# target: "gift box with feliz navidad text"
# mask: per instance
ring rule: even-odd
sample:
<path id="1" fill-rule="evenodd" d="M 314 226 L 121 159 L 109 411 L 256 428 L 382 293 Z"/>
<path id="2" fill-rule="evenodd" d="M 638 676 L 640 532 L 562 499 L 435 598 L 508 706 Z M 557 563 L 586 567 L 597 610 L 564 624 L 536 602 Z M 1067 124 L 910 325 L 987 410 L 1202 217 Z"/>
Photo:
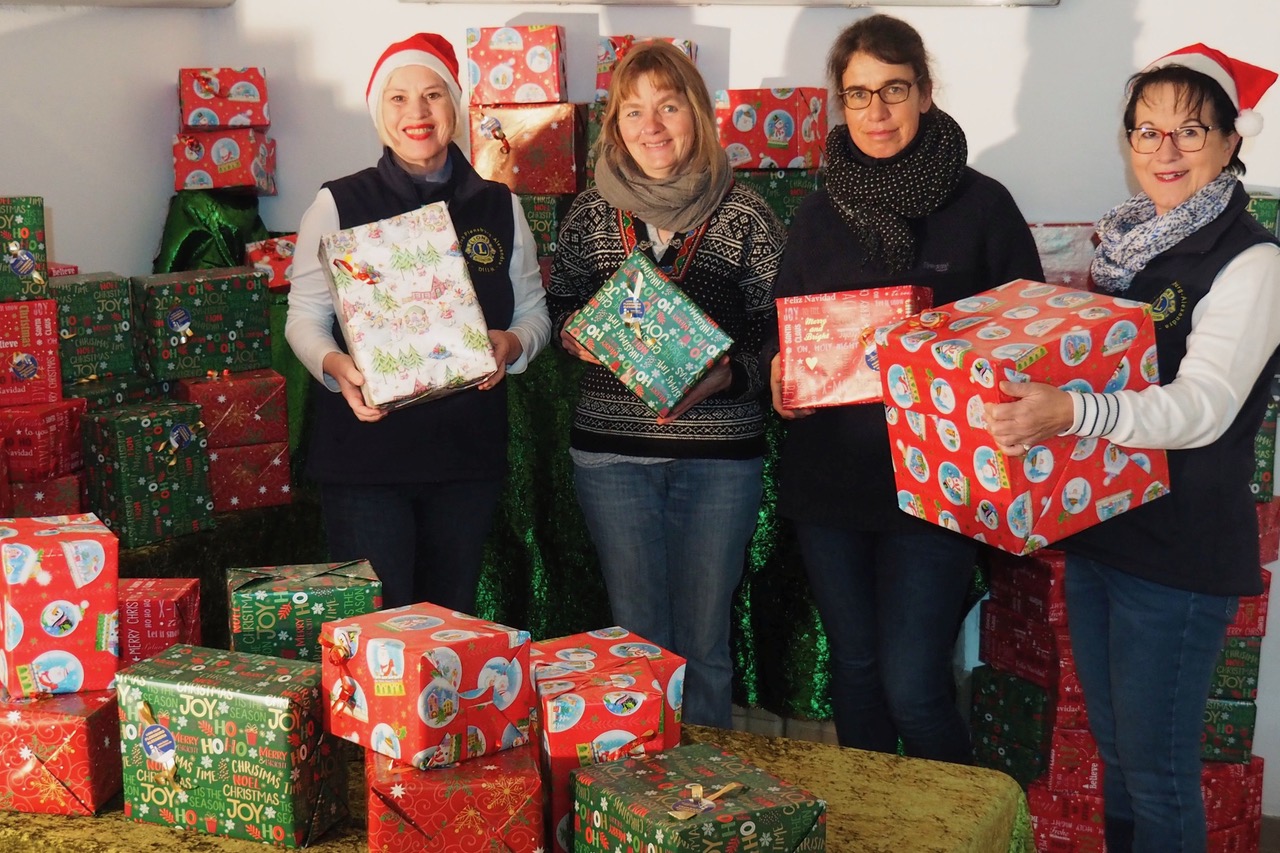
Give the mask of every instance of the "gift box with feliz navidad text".
<path id="1" fill-rule="evenodd" d="M 118 544 L 116 536 L 92 514 L 0 519 L 0 611 L 4 652 L 0 656 L 0 683 L 14 699 L 45 693 L 70 693 L 108 688 L 118 668 Z"/>
<path id="2" fill-rule="evenodd" d="M 38 482 L 65 475 L 81 468 L 82 457 L 80 416 L 85 412 L 86 403 L 79 399 L 65 399 L 57 402 L 20 406 L 0 407 L 0 453 L 7 455 L 9 478 L 15 482 Z"/>
<path id="3" fill-rule="evenodd" d="M 23 302 L 0 302 L 0 407 L 57 402 L 62 399 L 57 304 L 53 299 L 37 299 Z"/>
<path id="4" fill-rule="evenodd" d="M 216 128 L 245 128 L 266 129 L 270 124 L 267 88 L 264 69 L 259 67 L 228 68 L 227 67 L 179 68 L 179 98 L 180 126 L 185 130 L 208 130 Z"/>
<path id="5" fill-rule="evenodd" d="M 201 641 L 200 582 L 198 578 L 122 578 L 119 583 L 120 658 L 122 667 L 154 656 L 177 644 L 199 645 Z"/>
<path id="6" fill-rule="evenodd" d="M 276 142 L 263 131 L 244 128 L 220 130 L 186 130 L 173 138 L 174 191 L 243 188 L 251 189 L 258 195 L 276 195 Z"/>
<path id="7" fill-rule="evenodd" d="M 1019 279 L 988 291 L 922 313 L 875 333 L 900 509 L 1012 553 L 1027 553 L 1168 493 L 1169 474 L 1164 451 L 1124 449 L 1105 439 L 1055 437 L 1033 447 L 1017 458 L 1001 453 L 985 427 L 984 403 L 1010 400 L 999 389 L 1000 380 L 1040 382 L 1085 393 L 1140 389 L 1159 382 L 1151 306 L 1130 300 Z"/>
<path id="8" fill-rule="evenodd" d="M 528 674 L 529 633 L 428 603 L 423 603 L 324 623 L 321 634 L 327 730 L 371 750 L 420 768 L 444 766 L 523 745 L 528 741 L 534 690 Z"/>
<path id="9" fill-rule="evenodd" d="M 0 301 L 42 299 L 47 297 L 46 287 L 48 274 L 45 234 L 45 215 L 43 198 L 35 196 L 0 196 Z"/>
<path id="10" fill-rule="evenodd" d="M 823 164 L 823 147 L 827 129 L 827 91 L 823 88 L 717 90 L 714 94 L 715 119 L 721 143 L 734 169 L 815 169 Z"/>
<path id="11" fill-rule="evenodd" d="M 471 140 L 471 161 L 477 172 L 484 178 L 504 183 L 516 194 L 570 194 L 578 192 L 581 186 L 585 161 L 584 127 L 585 111 L 583 105 L 567 103 L 492 105 L 470 106 Z"/>
<path id="12" fill-rule="evenodd" d="M 466 32 L 467 62 L 471 91 L 470 104 L 554 103 L 567 101 L 564 49 L 565 36 L 563 27 L 554 25 L 519 26 L 468 28 Z"/>

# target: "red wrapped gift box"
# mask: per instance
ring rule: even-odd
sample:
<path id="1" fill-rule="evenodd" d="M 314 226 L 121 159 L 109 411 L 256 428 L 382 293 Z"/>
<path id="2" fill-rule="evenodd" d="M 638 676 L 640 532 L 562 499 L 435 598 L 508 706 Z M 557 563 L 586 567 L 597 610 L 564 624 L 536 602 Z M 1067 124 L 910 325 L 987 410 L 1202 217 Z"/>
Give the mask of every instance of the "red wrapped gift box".
<path id="1" fill-rule="evenodd" d="M 715 118 L 721 146 L 725 149 L 731 165 L 737 169 L 813 169 L 823 165 L 822 147 L 827 131 L 827 93 L 826 88 L 798 88 L 718 90 L 714 95 Z"/>
<path id="2" fill-rule="evenodd" d="M 47 266 L 48 272 L 50 277 L 68 276 L 80 274 L 78 265 L 68 264 L 52 261 L 48 261 Z"/>
<path id="3" fill-rule="evenodd" d="M 7 455 L 9 478 L 12 482 L 37 482 L 64 475 L 82 467 L 80 415 L 86 411 L 86 401 L 82 399 L 66 399 L 52 403 L 0 408 L 0 447 Z"/>
<path id="4" fill-rule="evenodd" d="M 876 327 L 900 320 L 932 306 L 932 290 L 926 287 L 897 286 L 782 298 L 777 299 L 782 403 L 788 409 L 840 405 L 881 400 L 881 386 L 873 334 Z"/>
<path id="5" fill-rule="evenodd" d="M 14 517 L 11 483 L 9 473 L 8 457 L 2 442 L 0 442 L 0 517 Z"/>
<path id="6" fill-rule="evenodd" d="M 1266 632 L 1270 585 L 1272 576 L 1270 570 L 1262 569 L 1261 573 L 1264 590 L 1260 595 L 1240 598 L 1236 617 L 1227 630 L 1227 637 L 1249 636 L 1264 636 Z"/>
<path id="7" fill-rule="evenodd" d="M 215 128 L 250 127 L 263 130 L 269 126 L 268 95 L 264 69 L 259 67 L 231 68 L 211 68 L 179 68 L 179 93 L 180 127 L 185 130 L 207 130 Z"/>
<path id="8" fill-rule="evenodd" d="M 215 512 L 227 512 L 252 508 L 287 504 L 291 502 L 290 461 L 287 441 L 216 448 L 209 452 L 209 476 Z"/>
<path id="9" fill-rule="evenodd" d="M 1013 553 L 1028 553 L 1168 493 L 1169 476 L 1165 451 L 1124 449 L 1105 439 L 1056 437 L 1030 448 L 1024 456 L 1009 457 L 998 450 L 985 425 L 984 403 L 1010 400 L 998 389 L 1001 380 L 1041 382 L 1079 392 L 1139 390 L 1159 382 L 1151 306 L 1125 299 L 1017 279 L 983 293 L 921 313 L 896 326 L 877 330 L 877 339 L 886 416 L 901 510 Z"/>
<path id="10" fill-rule="evenodd" d="M 297 234 L 290 234 L 261 241 L 247 243 L 245 247 L 245 264 L 262 271 L 268 276 L 267 283 L 270 290 L 281 292 L 289 292 Z"/>
<path id="11" fill-rule="evenodd" d="M 1065 553 L 1049 549 L 1042 549 L 1031 555 L 1019 556 L 996 550 L 988 552 L 988 583 L 992 599 L 1027 620 L 1057 626 L 1064 626 L 1068 623 L 1064 587 Z"/>
<path id="12" fill-rule="evenodd" d="M 697 57 L 697 45 L 688 39 L 665 37 L 637 37 L 633 35 L 616 35 L 614 36 L 600 36 L 598 43 L 596 74 L 596 101 L 603 101 L 607 99 L 613 71 L 616 65 L 636 43 L 648 41 L 665 41 L 680 49 L 690 60 L 696 63 Z"/>
<path id="13" fill-rule="evenodd" d="M 1082 831 L 1098 835 L 1103 834 L 1103 805 L 1101 793 L 1087 793 L 1075 791 L 1055 791 L 1050 788 L 1045 778 L 1028 785 L 1027 798 L 1029 810 L 1034 818 L 1064 821 L 1081 825 Z"/>
<path id="14" fill-rule="evenodd" d="M 470 108 L 472 163 L 481 177 L 505 183 L 514 192 L 522 194 L 570 194 L 578 191 L 582 181 L 585 155 L 583 105 L 564 103 L 538 105 L 494 105 Z"/>
<path id="15" fill-rule="evenodd" d="M 209 448 L 221 448 L 288 440 L 288 430 L 285 379 L 272 369 L 258 369 L 206 377 L 180 379 L 171 392 L 175 399 L 199 404 Z"/>
<path id="16" fill-rule="evenodd" d="M 0 587 L 5 655 L 0 657 L 0 681 L 13 699 L 27 697 L 40 693 L 70 693 L 107 688 L 117 672 L 117 603 L 118 545 L 116 536 L 92 514 L 87 515 L 0 519 L 0 565 L 3 569 L 3 583 Z"/>
<path id="17" fill-rule="evenodd" d="M 1264 762 L 1261 757 L 1253 756 L 1248 764 L 1228 763 L 1207 761 L 1202 764 L 1202 790 L 1205 803 L 1207 824 L 1210 831 L 1238 824 L 1260 819 L 1262 815 L 1262 803 Z"/>
<path id="18" fill-rule="evenodd" d="M 327 697 L 324 727 L 331 733 L 418 768 L 443 766 L 523 745 L 528 741 L 534 694 L 528 673 L 529 633 L 427 603 L 423 603 L 324 623 L 320 638 L 323 654 L 323 688 Z"/>
<path id="19" fill-rule="evenodd" d="M 123 578 L 119 582 L 120 661 L 125 665 L 149 658 L 178 643 L 196 645 L 201 644 L 200 583 L 198 578 Z"/>
<path id="20" fill-rule="evenodd" d="M 1074 672 L 1074 664 L 1070 651 L 1069 634 L 1066 627 L 1031 622 L 1008 609 L 992 598 L 982 602 L 980 612 L 979 656 L 985 662 L 1062 696 L 1064 684 L 1062 676 L 1066 672 Z"/>
<path id="21" fill-rule="evenodd" d="M 453 767 L 426 771 L 395 764 L 392 759 L 373 752 L 364 753 L 368 795 L 368 850 L 384 853 L 466 853 L 483 850 L 493 853 L 542 853 L 544 846 L 542 787 L 535 746 L 528 744 L 478 762 L 467 762 Z"/>
<path id="22" fill-rule="evenodd" d="M 12 484 L 13 515 L 19 517 L 65 515 L 74 515 L 83 512 L 84 472 L 80 471 L 33 483 L 16 483 Z"/>
<path id="23" fill-rule="evenodd" d="M 1050 790 L 1077 793 L 1101 793 L 1103 765 L 1090 731 L 1055 728 L 1052 736 L 1049 757 L 1049 769 L 1044 781 Z"/>
<path id="24" fill-rule="evenodd" d="M 1089 273 L 1095 249 L 1093 239 L 1096 229 L 1094 223 L 1029 223 L 1047 282 L 1077 289 L 1086 289 L 1089 281 Z"/>
<path id="25" fill-rule="evenodd" d="M 466 32 L 467 63 L 471 89 L 470 104 L 562 103 L 567 100 L 564 51 L 564 27 L 552 25 L 530 25 L 493 28 L 468 28 Z"/>
<path id="26" fill-rule="evenodd" d="M 1259 527 L 1259 541 L 1260 561 L 1261 565 L 1267 565 L 1280 559 L 1280 501 L 1273 500 L 1269 502 L 1258 502 L 1256 507 Z"/>
<path id="27" fill-rule="evenodd" d="M 202 190 L 238 187 L 253 188 L 258 195 L 275 195 L 276 143 L 263 132 L 246 128 L 214 131 L 186 131 L 173 138 L 174 190 Z"/>
<path id="28" fill-rule="evenodd" d="M 52 298 L 23 302 L 0 302 L 0 407 L 56 402 L 62 400 L 58 311 L 57 304 Z"/>
<path id="29" fill-rule="evenodd" d="M 123 787 L 116 691 L 98 690 L 32 700 L 0 700 L 0 809 L 32 813 L 94 815 Z"/>

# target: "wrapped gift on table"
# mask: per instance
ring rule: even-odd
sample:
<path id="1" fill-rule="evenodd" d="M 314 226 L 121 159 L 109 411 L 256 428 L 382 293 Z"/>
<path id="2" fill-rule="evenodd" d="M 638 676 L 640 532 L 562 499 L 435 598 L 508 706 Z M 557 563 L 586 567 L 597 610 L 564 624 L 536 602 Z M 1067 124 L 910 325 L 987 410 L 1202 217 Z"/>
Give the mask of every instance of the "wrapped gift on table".
<path id="1" fill-rule="evenodd" d="M 118 544 L 116 536 L 92 514 L 0 519 L 0 618 L 2 622 L 5 654 L 0 657 L 0 683 L 14 699 L 45 693 L 70 693 L 107 688 L 116 674 L 118 649 L 117 591 L 118 568 Z"/>
<path id="2" fill-rule="evenodd" d="M 132 374 L 102 378 L 77 380 L 63 386 L 64 398 L 83 400 L 88 412 L 126 404 L 167 399 L 171 386 L 170 382 Z"/>
<path id="3" fill-rule="evenodd" d="M 668 37 L 637 37 L 633 35 L 599 36 L 596 69 L 596 101 L 603 101 L 607 99 L 609 87 L 611 83 L 613 71 L 617 64 L 634 45 L 648 41 L 664 41 L 676 47 L 695 63 L 697 59 L 697 45 L 688 39 Z"/>
<path id="4" fill-rule="evenodd" d="M 215 513 L 287 504 L 292 501 L 291 469 L 288 441 L 215 448 L 209 451 L 209 478 Z"/>
<path id="5" fill-rule="evenodd" d="M 177 644 L 199 645 L 201 641 L 200 598 L 200 582 L 198 578 L 121 578 L 119 584 L 120 658 L 122 667 L 154 656 Z"/>
<path id="6" fill-rule="evenodd" d="M 382 606 L 382 584 L 367 559 L 345 562 L 227 569 L 228 608 L 230 616 L 230 645 L 233 650 L 291 658 L 319 660 L 322 623 L 379 611 Z"/>
<path id="7" fill-rule="evenodd" d="M 67 383 L 82 379 L 92 379 L 134 374 L 133 341 L 129 325 L 132 319 L 130 286 L 127 278 L 113 273 L 102 272 L 51 278 L 47 292 L 58 304 L 62 382 Z"/>
<path id="8" fill-rule="evenodd" d="M 565 330 L 660 417 L 669 414 L 733 343 L 732 339 L 641 252 L 632 252 L 589 301 L 566 322 Z"/>
<path id="9" fill-rule="evenodd" d="M 504 183 L 516 194 L 572 194 L 578 192 L 582 183 L 585 152 L 583 132 L 584 118 L 583 105 L 566 103 L 471 106 L 469 110 L 471 127 L 471 162 L 481 177 Z"/>
<path id="10" fill-rule="evenodd" d="M 631 835 L 635 849 L 655 853 L 728 853 L 751 850 L 760 853 L 795 853 L 826 850 L 826 803 L 818 797 L 708 743 L 681 747 L 658 755 L 583 768 L 575 773 L 575 851 L 614 851 L 618 836 Z"/>
<path id="11" fill-rule="evenodd" d="M 152 275 L 132 278 L 134 311 L 151 376 L 163 380 L 198 377 L 227 370 L 235 372 L 271 367 L 270 303 L 265 274 L 248 267 L 234 267 Z"/>
<path id="12" fill-rule="evenodd" d="M 37 482 L 12 483 L 13 515 L 19 517 L 67 515 L 83 513 L 82 498 L 85 474 L 80 471 Z"/>
<path id="13" fill-rule="evenodd" d="M 245 264 L 261 271 L 267 275 L 268 288 L 274 292 L 285 293 L 289 291 L 297 237 L 296 233 L 245 244 Z"/>
<path id="14" fill-rule="evenodd" d="M 325 623 L 321 633 L 327 730 L 381 754 L 421 768 L 444 766 L 526 744 L 534 700 L 528 669 L 529 633 L 427 603 L 423 603 Z"/>
<path id="15" fill-rule="evenodd" d="M 1205 761 L 1248 763 L 1252 755 L 1253 738 L 1257 715 L 1256 702 L 1211 698 L 1207 702 L 1204 717 L 1204 733 L 1202 737 L 1201 759 Z"/>
<path id="16" fill-rule="evenodd" d="M 260 130 L 241 128 L 220 130 L 186 130 L 173 138 L 174 191 L 237 188 L 251 188 L 258 195 L 276 195 L 276 142 Z"/>
<path id="17" fill-rule="evenodd" d="M 98 690 L 24 700 L 0 698 L 0 810 L 50 814 L 95 815 L 122 787 L 117 700 L 114 690 Z"/>
<path id="18" fill-rule="evenodd" d="M 790 227 L 796 212 L 804 199 L 819 188 L 819 171 L 815 169 L 786 169 L 782 170 L 737 170 L 734 175 L 735 181 L 751 187 L 762 197 L 786 227 Z"/>
<path id="19" fill-rule="evenodd" d="M 366 380 L 360 389 L 367 406 L 389 409 L 444 396 L 477 384 L 497 369 L 488 332 L 446 204 L 439 201 L 391 218 L 322 236 L 320 243 L 322 266 L 328 275 L 338 321 L 352 358 Z M 481 237 L 470 237 L 468 245 Z"/>
<path id="20" fill-rule="evenodd" d="M 1093 239 L 1097 228 L 1093 223 L 1028 223 L 1042 264 L 1046 282 L 1061 285 L 1075 289 L 1086 289 L 1089 281 L 1090 270 L 1095 250 Z"/>
<path id="21" fill-rule="evenodd" d="M 782 402 L 787 409 L 807 408 L 879 401 L 882 397 L 877 355 L 872 334 L 876 328 L 903 319 L 932 306 L 932 291 L 928 288 L 905 285 L 780 298 L 776 300 L 780 349 L 780 375 Z"/>
<path id="22" fill-rule="evenodd" d="M 567 100 L 564 51 L 564 28 L 556 25 L 529 25 L 494 28 L 466 28 L 467 63 L 471 89 L 470 104 L 489 104 L 540 103 L 562 102 Z"/>
<path id="23" fill-rule="evenodd" d="M 81 416 L 87 406 L 82 399 L 66 399 L 58 402 L 0 408 L 0 453 L 7 455 L 9 479 L 14 482 L 40 482 L 78 470 L 82 467 Z"/>
<path id="24" fill-rule="evenodd" d="M 342 749 L 321 727 L 320 670 L 316 665 L 265 656 L 185 645 L 176 645 L 119 673 L 117 681 L 124 778 L 124 814 L 133 820 L 293 848 L 311 845 L 348 815 L 347 761 Z"/>
<path id="25" fill-rule="evenodd" d="M 538 256 L 542 258 L 554 256 L 556 250 L 560 226 L 572 200 L 571 196 L 555 195 L 521 195 L 519 199 L 529 225 L 534 237 Z"/>
<path id="26" fill-rule="evenodd" d="M 827 130 L 827 90 L 823 88 L 721 89 L 714 93 L 715 118 L 721 145 L 725 150 L 732 167 L 736 169 L 817 169 L 823 164 L 823 146 Z"/>
<path id="27" fill-rule="evenodd" d="M 428 850 L 443 853 L 484 850 L 493 853 L 540 853 L 544 850 L 543 789 L 538 767 L 536 749 L 531 743 L 487 758 L 442 769 L 420 770 L 395 763 L 392 759 L 374 752 L 365 752 L 365 768 L 368 793 L 368 850 L 384 853 L 420 853 Z"/>
<path id="28" fill-rule="evenodd" d="M 46 286 L 48 274 L 45 235 L 45 218 L 43 198 L 34 196 L 0 196 L 0 289 L 0 301 L 42 299 L 47 298 Z"/>
<path id="29" fill-rule="evenodd" d="M 1123 448 L 1105 439 L 1055 436 L 1015 457 L 1002 453 L 985 427 L 984 404 L 1011 400 L 998 389 L 1000 380 L 1039 382 L 1082 392 L 1136 391 L 1160 382 L 1150 305 L 1116 297 L 1017 279 L 983 293 L 921 313 L 893 327 L 881 327 L 876 334 L 887 423 L 901 510 L 1009 552 L 1025 554 L 1168 493 L 1169 474 L 1165 451 Z"/>
<path id="30" fill-rule="evenodd" d="M 129 548 L 214 527 L 213 502 L 209 486 L 209 458 L 202 438 L 199 407 L 188 403 L 143 403 L 110 408 L 86 415 L 83 421 L 83 442 L 88 463 L 88 507 L 119 535 L 122 547 Z"/>
<path id="31" fill-rule="evenodd" d="M 62 399 L 57 304 L 52 298 L 19 302 L 0 302 L 0 407 L 56 402 Z"/>
<path id="32" fill-rule="evenodd" d="M 243 445 L 288 441 L 288 426 L 285 379 L 273 369 L 266 368 L 235 373 L 219 373 L 203 377 L 184 378 L 174 383 L 172 394 L 175 399 L 200 405 L 205 429 L 204 435 L 210 448 L 225 448 Z"/>
<path id="33" fill-rule="evenodd" d="M 179 68 L 179 107 L 181 128 L 185 130 L 208 130 L 216 128 L 250 127 L 263 130 L 270 125 L 265 69 L 259 67 L 229 68 Z"/>

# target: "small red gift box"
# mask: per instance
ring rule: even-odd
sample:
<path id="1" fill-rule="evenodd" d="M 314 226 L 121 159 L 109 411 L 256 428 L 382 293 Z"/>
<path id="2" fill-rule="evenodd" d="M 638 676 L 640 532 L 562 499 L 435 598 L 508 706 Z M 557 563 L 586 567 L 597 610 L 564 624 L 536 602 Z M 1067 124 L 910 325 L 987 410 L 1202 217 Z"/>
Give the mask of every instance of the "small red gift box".
<path id="1" fill-rule="evenodd" d="M 297 234 L 290 234 L 261 241 L 247 243 L 245 247 L 245 264 L 262 271 L 268 276 L 267 283 L 269 289 L 278 292 L 289 292 Z"/>
<path id="2" fill-rule="evenodd" d="M 531 743 L 478 762 L 474 761 L 447 768 L 426 771 L 395 764 L 391 758 L 372 752 L 364 753 L 368 798 L 368 850 L 383 853 L 468 853 L 482 849 L 494 853 L 541 853 L 544 847 L 542 783 L 537 761 L 537 750 Z"/>
<path id="3" fill-rule="evenodd" d="M 1051 691 L 1059 691 L 1060 675 L 1064 661 L 1070 661 L 1069 636 L 1066 627 L 1032 623 L 991 599 L 981 603 L 981 626 L 979 638 L 979 656 L 985 662 Z"/>
<path id="4" fill-rule="evenodd" d="M 180 127 L 185 130 L 208 130 L 216 128 L 250 127 L 263 130 L 270 125 L 267 88 L 264 68 L 247 67 L 243 68 L 179 68 L 179 91 Z"/>
<path id="5" fill-rule="evenodd" d="M 58 311 L 57 304 L 52 298 L 28 301 L 0 303 L 0 407 L 54 402 L 62 400 Z"/>
<path id="6" fill-rule="evenodd" d="M 117 602 L 118 544 L 116 536 L 92 514 L 0 520 L 0 565 L 3 569 L 0 597 L 4 618 L 4 657 L 0 659 L 0 682 L 14 699 L 41 693 L 70 693 L 107 688 L 117 672 Z"/>
<path id="7" fill-rule="evenodd" d="M 1165 451 L 1124 449 L 1103 438 L 1053 437 L 1014 458 L 1001 453 L 985 426 L 984 404 L 1011 400 L 998 389 L 1001 380 L 1040 382 L 1080 392 L 1139 390 L 1159 382 L 1151 306 L 1125 299 L 1017 279 L 983 293 L 926 311 L 892 327 L 881 327 L 876 336 L 899 505 L 903 511 L 1010 552 L 1025 554 L 1167 494 L 1169 477 Z"/>
<path id="8" fill-rule="evenodd" d="M 290 461 L 287 441 L 217 448 L 209 451 L 209 476 L 215 512 L 225 512 L 252 508 L 287 504 L 291 502 Z"/>
<path id="9" fill-rule="evenodd" d="M 19 517 L 65 515 L 74 515 L 83 512 L 82 500 L 84 488 L 84 473 L 80 471 L 37 482 L 12 483 L 13 515 Z"/>
<path id="10" fill-rule="evenodd" d="M 202 377 L 181 379 L 173 386 L 173 398 L 200 405 L 208 445 L 211 449 L 288 440 L 288 429 L 285 380 L 280 374 L 268 368 Z"/>
<path id="11" fill-rule="evenodd" d="M 932 306 L 932 289 L 912 286 L 898 286 L 781 298 L 777 299 L 782 399 L 784 407 L 791 409 L 880 401 L 881 385 L 875 346 L 872 335 L 876 327 L 902 319 Z"/>
<path id="12" fill-rule="evenodd" d="M 582 181 L 585 154 L 582 105 L 565 103 L 537 105 L 494 105 L 470 108 L 472 163 L 481 177 L 505 183 L 514 192 L 522 194 L 570 194 L 578 191 Z"/>
<path id="13" fill-rule="evenodd" d="M 1103 766 L 1094 740 L 1089 731 L 1055 728 L 1052 736 L 1049 757 L 1049 769 L 1045 781 L 1049 790 L 1082 793 L 1101 793 Z"/>
<path id="14" fill-rule="evenodd" d="M 633 35 L 616 35 L 614 36 L 600 36 L 598 43 L 596 74 L 596 101 L 603 101 L 607 99 L 613 71 L 616 65 L 635 44 L 647 41 L 665 41 L 680 49 L 692 61 L 696 63 L 697 57 L 697 45 L 688 39 L 665 37 L 637 37 Z"/>
<path id="15" fill-rule="evenodd" d="M 120 736 L 115 691 L 97 690 L 31 700 L 0 700 L 0 808 L 28 813 L 94 815 L 122 788 Z"/>
<path id="16" fill-rule="evenodd" d="M 466 32 L 467 61 L 471 90 L 470 103 L 475 105 L 490 104 L 542 103 L 563 102 L 567 100 L 563 27 L 552 25 L 530 25 L 493 28 L 468 28 Z"/>
<path id="17" fill-rule="evenodd" d="M 1034 817 L 1072 822 L 1089 828 L 1090 834 L 1103 834 L 1103 806 L 1101 793 L 1094 794 L 1075 791 L 1054 790 L 1049 787 L 1046 779 L 1040 779 L 1030 784 L 1027 789 L 1027 798 L 1029 810 Z"/>
<path id="18" fill-rule="evenodd" d="M 1262 569 L 1261 574 L 1264 590 L 1259 596 L 1240 597 L 1235 620 L 1228 626 L 1227 633 L 1228 637 L 1253 636 L 1264 636 L 1266 631 L 1271 575 L 1270 570 Z"/>
<path id="19" fill-rule="evenodd" d="M 201 644 L 200 585 L 198 578 L 121 578 L 119 584 L 120 659 L 123 666 L 149 658 L 179 643 L 197 645 Z"/>
<path id="20" fill-rule="evenodd" d="M 262 131 L 247 128 L 210 131 L 187 130 L 173 138 L 173 161 L 175 173 L 174 189 L 178 191 L 240 187 L 251 188 L 259 195 L 275 195 L 276 143 Z"/>
<path id="21" fill-rule="evenodd" d="M 48 261 L 47 266 L 48 272 L 50 277 L 68 276 L 80 274 L 78 265 L 68 264 L 52 261 Z"/>
<path id="22" fill-rule="evenodd" d="M 85 399 L 72 398 L 50 403 L 0 408 L 0 448 L 7 456 L 10 480 L 14 483 L 43 481 L 75 471 L 82 466 L 80 415 L 86 411 Z"/>
<path id="23" fill-rule="evenodd" d="M 822 148 L 827 130 L 827 92 L 825 88 L 721 89 L 714 94 L 715 117 L 721 146 L 725 149 L 732 167 L 738 169 L 815 169 L 823 164 Z"/>
<path id="24" fill-rule="evenodd" d="M 438 767 L 520 746 L 528 741 L 534 694 L 528 672 L 529 634 L 427 602 L 323 623 L 320 640 L 323 653 L 323 688 L 327 697 L 325 727 L 330 733 L 419 768 Z"/>
<path id="25" fill-rule="evenodd" d="M 1065 553 L 1049 549 L 1042 549 L 1031 555 L 1019 556 L 996 550 L 988 552 L 988 583 L 992 600 L 1029 621 L 1058 626 L 1067 625 L 1067 612 L 1064 588 Z"/>
<path id="26" fill-rule="evenodd" d="M 1086 289 L 1089 281 L 1090 269 L 1095 250 L 1093 239 L 1097 227 L 1092 223 L 1028 223 L 1042 264 L 1046 282 L 1058 284 L 1076 289 Z"/>

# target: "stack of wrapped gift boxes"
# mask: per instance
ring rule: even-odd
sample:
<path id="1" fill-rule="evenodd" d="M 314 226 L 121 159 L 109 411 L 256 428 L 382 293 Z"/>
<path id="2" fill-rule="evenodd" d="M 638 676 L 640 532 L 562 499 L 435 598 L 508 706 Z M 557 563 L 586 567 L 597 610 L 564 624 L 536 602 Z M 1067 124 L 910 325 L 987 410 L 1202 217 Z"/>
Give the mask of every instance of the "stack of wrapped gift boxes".
<path id="1" fill-rule="evenodd" d="M 275 195 L 276 142 L 265 135 L 270 122 L 264 68 L 210 68 L 180 68 L 178 86 L 180 129 L 173 142 L 174 189 L 178 191 L 232 188 L 246 188 L 260 195 Z"/>

